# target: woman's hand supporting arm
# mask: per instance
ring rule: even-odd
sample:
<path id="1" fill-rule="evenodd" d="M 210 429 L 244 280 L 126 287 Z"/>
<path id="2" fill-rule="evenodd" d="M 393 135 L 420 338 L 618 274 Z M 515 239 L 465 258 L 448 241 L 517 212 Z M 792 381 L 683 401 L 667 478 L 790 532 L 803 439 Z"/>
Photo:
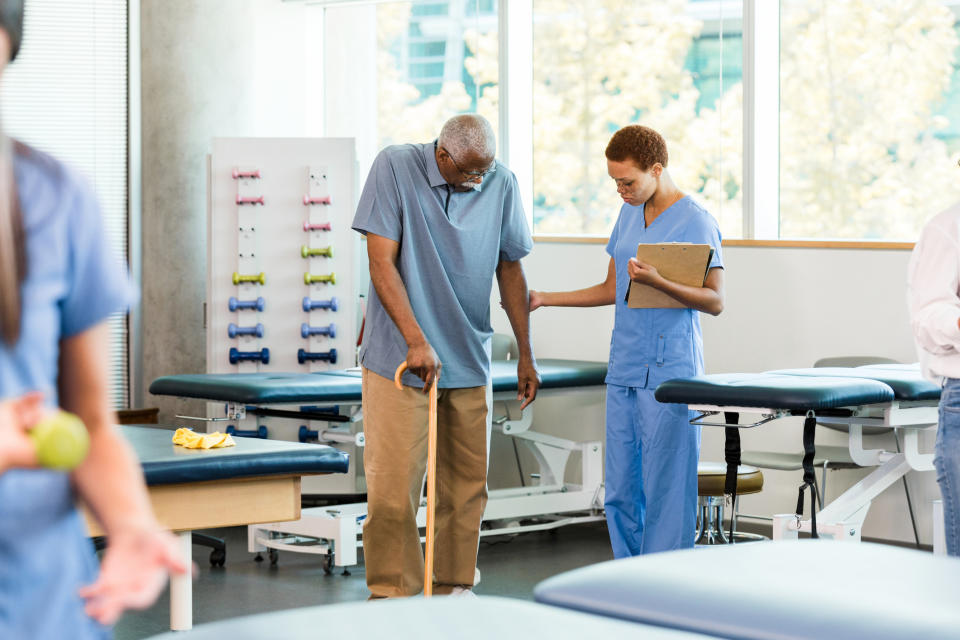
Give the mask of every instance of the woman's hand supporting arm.
<path id="1" fill-rule="evenodd" d="M 530 310 L 532 311 L 542 306 L 585 307 L 593 307 L 614 304 L 616 296 L 616 279 L 615 262 L 611 257 L 606 278 L 602 283 L 586 288 L 572 291 L 552 292 L 530 291 Z"/>

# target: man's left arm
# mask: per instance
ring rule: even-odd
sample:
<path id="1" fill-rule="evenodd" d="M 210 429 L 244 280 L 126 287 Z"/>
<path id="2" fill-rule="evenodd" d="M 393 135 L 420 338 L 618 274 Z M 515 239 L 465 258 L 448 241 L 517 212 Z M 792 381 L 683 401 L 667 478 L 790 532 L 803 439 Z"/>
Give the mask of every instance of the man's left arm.
<path id="1" fill-rule="evenodd" d="M 520 261 L 509 261 L 501 259 L 497 266 L 496 273 L 502 302 L 511 324 L 519 348 L 518 371 L 518 400 L 522 401 L 521 410 L 530 404 L 535 398 L 540 385 L 540 380 L 533 354 L 529 328 L 529 304 L 527 283 Z"/>

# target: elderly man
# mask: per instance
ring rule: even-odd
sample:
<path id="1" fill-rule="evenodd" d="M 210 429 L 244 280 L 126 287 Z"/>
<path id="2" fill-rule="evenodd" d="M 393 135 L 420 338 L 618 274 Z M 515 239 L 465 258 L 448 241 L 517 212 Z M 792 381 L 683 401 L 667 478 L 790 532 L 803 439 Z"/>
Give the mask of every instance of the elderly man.
<path id="1" fill-rule="evenodd" d="M 361 356 L 368 512 L 363 532 L 367 582 L 373 598 L 415 595 L 423 589 L 423 558 L 415 519 L 426 465 L 428 388 L 438 385 L 438 453 L 434 593 L 464 593 L 473 586 L 480 526 L 486 502 L 486 478 L 491 399 L 489 376 L 491 351 L 490 298 L 493 276 L 498 278 L 501 298 L 519 345 L 518 398 L 524 407 L 535 399 L 539 384 L 529 336 L 528 291 L 520 260 L 533 248 L 514 174 L 495 160 L 495 138 L 490 124 L 477 114 L 451 117 L 434 143 L 388 146 L 374 160 L 352 227 L 367 236 L 371 289 Z M 408 365 L 402 392 L 393 386 L 393 373 L 405 359 Z"/>

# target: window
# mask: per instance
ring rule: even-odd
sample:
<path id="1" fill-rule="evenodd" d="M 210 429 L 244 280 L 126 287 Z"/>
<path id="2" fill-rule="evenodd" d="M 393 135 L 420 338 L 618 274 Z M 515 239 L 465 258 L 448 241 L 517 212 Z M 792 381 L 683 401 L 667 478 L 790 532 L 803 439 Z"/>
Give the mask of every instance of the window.
<path id="1" fill-rule="evenodd" d="M 495 2 L 475 0 L 453 0 L 446 2 L 423 0 L 416 2 L 387 2 L 376 5 L 377 45 L 376 77 L 378 148 L 391 144 L 429 141 L 435 138 L 443 121 L 456 113 L 479 112 L 497 125 L 497 8 Z M 329 7 L 328 12 L 339 10 Z"/>
<path id="2" fill-rule="evenodd" d="M 604 151 L 612 133 L 625 125 L 638 123 L 651 127 L 666 137 L 670 158 L 668 170 L 679 187 L 697 198 L 717 218 L 725 235 L 739 236 L 742 225 L 740 182 L 742 146 L 740 2 L 668 2 L 644 0 L 627 4 L 611 1 L 533 0 L 533 230 L 540 234 L 608 234 L 622 204 L 607 173 Z"/>
<path id="3" fill-rule="evenodd" d="M 960 176 L 956 165 L 960 152 L 960 70 L 957 62 L 960 3 L 926 0 L 904 3 L 891 0 L 872 3 L 869 10 L 859 3 L 841 1 L 814 3 L 798 0 L 781 0 L 780 201 L 780 237 L 914 240 L 926 219 L 960 199 Z"/>
<path id="4" fill-rule="evenodd" d="M 603 152 L 612 132 L 625 125 L 639 122 L 660 131 L 668 142 L 671 175 L 680 188 L 694 196 L 716 217 L 725 238 L 912 240 L 927 217 L 960 199 L 960 61 L 960 0 L 806 2 L 802 0 L 641 0 L 512 0 L 501 5 L 491 0 L 426 0 L 419 2 L 382 2 L 370 6 L 377 13 L 376 72 L 351 76 L 375 78 L 377 131 L 371 146 L 432 139 L 440 122 L 458 112 L 477 111 L 499 127 L 500 156 L 517 174 L 535 234 L 607 235 L 621 205 L 608 176 Z M 347 113 L 356 123 L 327 128 L 327 134 L 367 136 L 365 113 Z M 330 4 L 327 16 L 352 9 Z"/>
<path id="5" fill-rule="evenodd" d="M 5 71 L 2 119 L 6 133 L 53 155 L 76 169 L 91 182 L 99 199 L 111 245 L 120 257 L 127 259 L 128 215 L 127 15 L 127 0 L 44 0 L 26 3 L 23 45 L 15 63 Z M 113 403 L 118 408 L 128 406 L 128 354 L 126 314 L 116 314 L 109 319 L 111 335 L 110 358 Z"/>

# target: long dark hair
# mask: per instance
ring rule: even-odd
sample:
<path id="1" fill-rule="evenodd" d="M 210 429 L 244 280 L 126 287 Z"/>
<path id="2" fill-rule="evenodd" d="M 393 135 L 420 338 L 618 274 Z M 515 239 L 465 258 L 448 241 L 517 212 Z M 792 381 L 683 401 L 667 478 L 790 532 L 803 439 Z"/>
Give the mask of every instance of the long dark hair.
<path id="1" fill-rule="evenodd" d="M 23 221 L 15 186 L 12 158 L 13 154 L 11 141 L 0 133 L 0 338 L 11 347 L 19 338 L 21 327 L 22 309 L 21 286 L 26 276 L 27 267 Z"/>
<path id="2" fill-rule="evenodd" d="M 16 191 L 13 170 L 13 150 L 11 142 L 0 129 L 0 339 L 11 347 L 19 339 L 22 319 L 21 286 L 26 276 L 27 266 L 23 220 Z M 0 28 L 6 32 L 10 41 L 10 62 L 17 56 L 22 40 L 24 13 L 24 0 L 0 0 Z"/>

